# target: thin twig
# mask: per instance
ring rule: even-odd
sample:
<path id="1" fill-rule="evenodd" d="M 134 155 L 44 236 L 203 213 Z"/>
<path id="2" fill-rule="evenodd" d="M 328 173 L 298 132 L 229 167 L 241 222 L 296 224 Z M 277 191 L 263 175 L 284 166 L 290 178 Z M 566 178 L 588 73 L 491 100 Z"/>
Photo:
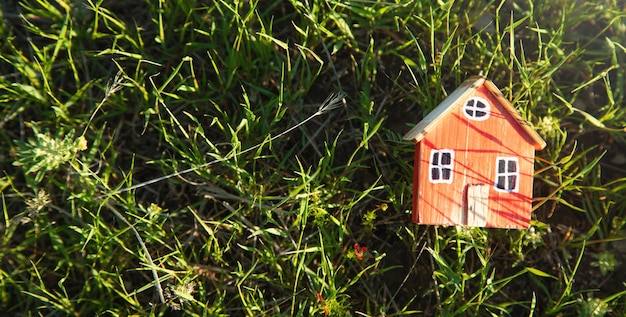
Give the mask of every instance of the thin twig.
<path id="1" fill-rule="evenodd" d="M 235 156 L 247 153 L 255 150 L 261 147 L 261 146 L 267 142 L 263 142 L 240 152 L 229 155 L 225 157 L 208 162 L 200 165 L 150 180 L 128 187 L 119 189 L 108 194 L 107 196 L 111 196 L 146 186 L 168 179 L 192 172 L 215 164 L 229 160 Z M 320 106 L 316 112 L 301 122 L 289 128 L 277 135 L 270 138 L 268 142 L 271 142 L 286 135 L 316 117 L 326 113 L 341 106 L 345 103 L 345 94 L 342 92 L 330 94 Z"/>
<path id="2" fill-rule="evenodd" d="M 422 254 L 426 247 L 426 240 L 422 245 L 418 254 L 415 259 L 415 260 L 404 279 L 399 286 L 396 291 L 391 297 L 389 305 L 394 302 L 395 299 L 404 285 L 408 280 L 408 279 L 415 267 Z M 425 234 L 429 231 L 424 231 L 419 240 L 420 241 L 424 238 Z"/>
<path id="3" fill-rule="evenodd" d="M 162 304 L 166 302 L 164 297 L 163 290 L 162 286 L 161 286 L 158 273 L 155 268 L 156 267 L 146 246 L 138 231 L 136 229 L 122 214 L 109 204 L 106 206 L 113 212 L 116 217 L 129 226 L 141 246 L 155 281 L 155 286 L 160 300 Z"/>

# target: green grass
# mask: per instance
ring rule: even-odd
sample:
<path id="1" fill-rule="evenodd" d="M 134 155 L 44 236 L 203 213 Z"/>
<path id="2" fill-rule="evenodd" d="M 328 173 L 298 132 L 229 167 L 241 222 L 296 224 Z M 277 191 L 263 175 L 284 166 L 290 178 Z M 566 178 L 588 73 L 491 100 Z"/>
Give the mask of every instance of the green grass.
<path id="1" fill-rule="evenodd" d="M 626 80 L 626 2 L 606 0 L 575 3 L 567 0 L 514 2 L 446 1 L 396 3 L 369 1 L 78 1 L 26 0 L 0 3 L 0 183 L 3 221 L 0 225 L 0 310 L 9 315 L 46 316 L 167 316 L 269 315 L 395 316 L 400 315 L 623 316 L 626 309 L 626 277 L 623 270 L 626 231 L 625 94 Z M 520 112 L 549 143 L 545 150 L 537 153 L 533 223 L 528 230 L 477 229 L 418 226 L 410 222 L 413 144 L 402 141 L 402 135 L 467 77 L 482 72 L 495 82 Z"/>

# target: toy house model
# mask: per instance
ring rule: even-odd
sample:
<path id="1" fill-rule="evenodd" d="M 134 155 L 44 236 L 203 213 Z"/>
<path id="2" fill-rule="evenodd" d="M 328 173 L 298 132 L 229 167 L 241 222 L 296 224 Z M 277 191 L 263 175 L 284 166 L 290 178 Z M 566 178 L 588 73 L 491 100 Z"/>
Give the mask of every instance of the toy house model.
<path id="1" fill-rule="evenodd" d="M 493 83 L 481 76 L 472 76 L 467 80 L 404 136 L 404 140 L 412 140 L 416 143 L 414 164 L 413 221 L 421 224 L 474 226 L 508 228 L 528 228 L 532 205 L 534 162 L 535 150 L 543 149 L 546 143 L 519 114 Z"/>

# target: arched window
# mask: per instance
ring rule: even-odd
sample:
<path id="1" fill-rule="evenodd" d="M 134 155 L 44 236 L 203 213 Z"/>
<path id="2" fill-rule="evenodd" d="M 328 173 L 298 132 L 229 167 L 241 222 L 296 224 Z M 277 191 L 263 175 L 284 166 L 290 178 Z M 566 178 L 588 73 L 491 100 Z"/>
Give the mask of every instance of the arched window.
<path id="1" fill-rule="evenodd" d="M 488 119 L 490 112 L 490 106 L 487 100 L 479 97 L 471 97 L 464 103 L 463 109 L 465 116 L 472 120 L 482 121 Z"/>

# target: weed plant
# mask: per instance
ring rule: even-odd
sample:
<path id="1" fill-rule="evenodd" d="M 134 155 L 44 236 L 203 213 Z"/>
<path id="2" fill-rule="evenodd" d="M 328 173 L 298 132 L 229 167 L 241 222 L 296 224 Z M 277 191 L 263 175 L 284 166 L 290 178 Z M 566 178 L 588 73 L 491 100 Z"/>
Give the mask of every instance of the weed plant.
<path id="1" fill-rule="evenodd" d="M 395 316 L 399 315 L 488 316 L 623 316 L 625 311 L 626 157 L 624 90 L 626 86 L 626 3 L 617 0 L 581 1 L 289 1 L 188 1 L 21 0 L 0 2 L 0 149 L 2 216 L 0 227 L 0 311 L 9 316 L 168 316 L 174 313 L 186 316 Z M 419 226 L 410 222 L 413 145 L 402 141 L 402 135 L 467 77 L 483 71 L 549 143 L 537 156 L 533 221 L 528 230 L 512 230 Z"/>

